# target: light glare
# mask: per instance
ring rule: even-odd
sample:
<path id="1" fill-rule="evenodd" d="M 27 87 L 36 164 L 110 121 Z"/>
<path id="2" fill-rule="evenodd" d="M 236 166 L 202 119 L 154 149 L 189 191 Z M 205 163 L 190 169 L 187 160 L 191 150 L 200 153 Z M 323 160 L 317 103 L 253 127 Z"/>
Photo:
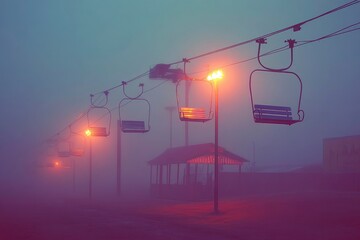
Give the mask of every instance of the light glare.
<path id="1" fill-rule="evenodd" d="M 207 80 L 210 81 L 218 79 L 222 79 L 223 78 L 223 74 L 222 70 L 217 70 L 213 72 L 207 76 Z"/>
<path id="2" fill-rule="evenodd" d="M 85 135 L 89 137 L 91 136 L 91 132 L 90 129 L 88 129 L 85 131 Z"/>

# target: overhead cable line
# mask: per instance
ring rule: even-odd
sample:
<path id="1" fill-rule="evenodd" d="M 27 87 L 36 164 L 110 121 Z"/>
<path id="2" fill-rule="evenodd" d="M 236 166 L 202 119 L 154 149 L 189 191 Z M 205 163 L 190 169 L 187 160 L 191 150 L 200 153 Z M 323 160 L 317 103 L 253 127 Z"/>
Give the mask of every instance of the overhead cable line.
<path id="1" fill-rule="evenodd" d="M 355 31 L 360 30 L 360 28 L 357 28 L 349 29 L 355 26 L 360 25 L 360 22 L 356 22 L 358 23 L 355 23 L 340 29 L 336 31 L 318 38 L 310 40 L 302 40 L 296 41 L 300 44 L 298 44 L 293 47 L 299 47 L 307 44 L 312 43 L 329 38 L 337 36 Z M 288 46 L 289 45 L 285 45 L 285 46 L 266 52 L 260 55 L 261 57 L 270 55 L 281 52 L 287 50 Z M 239 61 L 221 66 L 221 68 L 225 68 L 251 61 L 257 59 L 257 57 L 258 56 Z M 81 119 L 86 116 L 86 111 L 73 121 L 66 127 L 59 131 L 56 135 L 57 135 L 64 131 L 68 129 L 68 127 L 74 124 Z M 157 85 L 143 92 L 145 93 L 149 92 L 159 87 L 168 81 L 165 80 L 164 81 Z M 148 72 L 140 75 L 126 82 L 130 82 L 145 76 Z M 108 91 L 110 91 L 114 89 L 123 85 L 124 84 L 120 84 L 107 90 Z M 192 73 L 199 73 L 207 71 L 205 70 L 201 71 L 199 71 Z M 118 107 L 113 107 L 115 108 L 110 109 L 111 113 L 112 112 Z M 99 92 L 95 94 L 99 94 L 104 92 Z M 99 119 L 103 118 L 105 116 L 101 116 Z M 126 104 L 122 106 L 122 107 L 126 105 Z"/>
<path id="2" fill-rule="evenodd" d="M 169 81 L 163 80 L 163 81 L 156 85 L 151 88 L 148 89 L 143 92 L 143 94 L 144 94 L 153 90 L 161 86 L 167 82 Z M 81 117 L 80 117 L 73 121 L 74 123 L 79 120 L 83 117 L 87 116 L 86 115 L 86 112 L 82 114 Z M 107 112 L 106 114 L 104 114 L 98 118 L 95 122 L 99 121 L 106 116 L 107 116 Z M 111 108 L 110 110 L 111 114 L 114 110 L 118 110 L 118 106 Z M 129 101 L 125 103 L 120 106 L 123 107 L 130 103 L 132 101 Z M 59 132 L 61 132 L 67 129 L 67 127 L 65 128 L 61 131 Z"/>
<path id="3" fill-rule="evenodd" d="M 287 31 L 291 29 L 295 32 L 301 30 L 301 26 L 305 24 L 325 16 L 333 13 L 351 6 L 355 4 L 360 3 L 360 0 L 356 0 L 349 2 L 333 9 L 317 16 L 301 22 L 284 28 L 264 35 L 259 37 L 258 37 L 242 42 L 218 49 L 189 58 L 183 58 L 182 60 L 175 62 L 169 64 L 169 65 L 173 65 L 181 63 L 186 62 L 207 56 L 217 53 L 225 51 L 236 47 L 250 43 L 257 40 L 258 39 L 263 38 L 267 38 L 274 35 Z"/>
<path id="4" fill-rule="evenodd" d="M 125 81 L 120 84 L 103 91 L 101 91 L 91 94 L 95 96 L 96 95 L 101 94 L 105 92 L 109 92 L 124 85 L 125 84 L 132 82 L 143 77 L 148 75 L 149 71 L 147 71 L 127 81 Z"/>
<path id="5" fill-rule="evenodd" d="M 172 63 L 168 64 L 170 65 L 174 65 L 186 62 L 203 57 L 234 48 L 243 45 L 247 44 L 262 38 L 267 38 L 274 35 L 281 33 L 288 30 L 293 29 L 293 31 L 298 31 L 302 28 L 300 27 L 305 24 L 315 20 L 322 17 L 338 11 L 359 3 L 360 3 L 360 0 L 354 0 L 352 1 L 344 4 L 340 6 L 314 17 L 301 22 L 273 32 L 266 34 L 262 36 L 258 37 L 242 42 L 225 47 L 205 53 L 201 54 L 200 55 L 188 58 L 183 58 L 182 60 Z M 100 94 L 111 91 L 119 87 L 123 86 L 123 83 L 119 84 L 106 90 L 94 93 L 91 95 L 95 95 Z M 145 76 L 150 72 L 148 71 L 147 71 L 143 73 L 125 82 L 125 83 L 129 83 Z M 270 54 L 272 53 L 268 53 L 266 54 Z"/>
<path id="6" fill-rule="evenodd" d="M 311 40 L 307 40 L 297 41 L 298 42 L 305 42 L 307 43 L 314 42 L 328 38 L 339 35 L 350 32 L 355 31 L 360 29 L 358 26 L 358 28 L 350 29 L 348 28 L 351 28 L 355 26 L 360 25 L 360 21 L 356 23 L 355 23 L 341 29 L 334 32 L 321 37 L 316 39 Z M 347 30 L 348 29 L 350 30 Z M 345 31 L 346 30 L 348 31 Z"/>
<path id="7" fill-rule="evenodd" d="M 144 91 L 143 94 L 144 94 L 153 90 L 159 87 L 168 82 L 167 80 L 163 80 L 163 81 L 153 87 L 149 89 Z M 115 111 L 113 110 L 118 110 L 118 106 L 111 108 L 110 111 L 111 112 Z M 125 103 L 120 106 L 121 107 L 123 107 L 130 103 L 132 101 L 129 101 Z M 103 115 L 96 120 L 98 121 L 105 117 L 107 115 L 105 114 Z"/>
<path id="8" fill-rule="evenodd" d="M 186 62 L 207 56 L 224 51 L 243 45 L 253 42 L 261 38 L 267 38 L 280 33 L 287 31 L 291 29 L 294 31 L 299 31 L 302 25 L 338 11 L 359 3 L 360 3 L 360 0 L 354 0 L 333 9 L 324 13 L 304 21 L 270 33 L 242 42 L 225 47 L 218 49 L 189 58 L 184 58 L 179 61 L 168 64 L 170 65 L 174 65 Z M 331 37 L 343 34 L 354 31 L 359 30 L 360 28 L 351 29 L 346 31 L 345 30 L 356 25 L 360 24 L 359 22 L 339 30 L 333 33 L 329 34 L 317 39 L 305 41 L 298 41 L 302 43 L 294 46 L 297 47 L 313 42 L 325 39 Z M 58 135 L 72 125 L 81 119 L 86 116 L 86 112 L 84 112 L 67 126 L 57 133 L 56 135 Z M 119 87 L 123 86 L 124 82 L 120 84 L 115 86 L 108 89 L 91 94 L 93 96 L 111 91 Z M 286 47 L 282 47 L 263 54 L 260 56 L 265 56 L 283 51 L 287 49 Z M 125 82 L 125 83 L 129 83 L 148 75 L 149 71 L 143 73 Z M 254 57 L 239 62 L 228 64 L 223 67 L 229 67 L 238 64 L 244 63 L 258 58 Z M 147 92 L 152 90 L 165 83 L 165 81 L 156 86 L 144 92 Z M 100 98 L 98 97 L 96 101 Z"/>
<path id="9" fill-rule="evenodd" d="M 300 40 L 296 42 L 300 44 L 298 44 L 294 45 L 294 48 L 302 46 L 311 43 L 318 42 L 318 41 L 330 38 L 351 32 L 360 30 L 360 27 L 356 28 L 350 29 L 349 28 L 359 25 L 360 25 L 360 22 L 358 22 L 345 27 L 340 29 L 336 31 L 318 38 L 309 40 Z M 254 60 L 256 60 L 257 56 L 235 62 L 220 66 L 218 67 L 221 68 L 225 68 L 240 64 Z M 271 55 L 277 53 L 284 51 L 288 49 L 288 45 L 285 45 L 285 46 L 266 52 L 260 55 L 260 57 Z M 203 70 L 201 71 L 193 72 L 193 74 L 196 73 L 206 72 L 208 70 Z"/>
<path id="10" fill-rule="evenodd" d="M 69 129 L 70 127 L 83 118 L 87 116 L 87 112 L 88 108 L 86 110 L 81 113 L 82 114 L 67 125 L 67 126 L 63 128 L 51 137 L 49 138 L 51 139 L 55 137 L 57 137 L 63 132 Z M 107 93 L 119 87 L 123 86 L 124 83 L 123 82 L 120 84 L 115 86 L 108 89 L 91 94 L 89 95 L 95 96 L 101 94 Z M 139 79 L 148 75 L 149 71 L 147 71 L 129 80 L 125 81 L 125 83 L 129 83 Z M 101 97 L 102 96 L 97 96 L 97 97 L 94 101 L 93 99 L 93 103 L 98 103 L 98 102 Z"/>
<path id="11" fill-rule="evenodd" d="M 354 31 L 359 30 L 360 30 L 360 28 L 348 29 L 350 28 L 360 24 L 360 22 L 356 22 L 358 23 L 355 23 L 340 29 L 336 31 L 318 38 L 310 40 L 306 40 L 296 41 L 301 44 L 295 45 L 293 46 L 295 47 L 299 47 L 304 45 L 322 40 L 340 35 Z M 264 53 L 259 55 L 261 57 L 267 56 L 278 53 L 284 51 L 288 49 L 288 45 L 283 46 Z M 236 62 L 220 66 L 220 68 L 225 68 L 240 64 L 254 60 L 255 60 L 259 57 L 257 56 L 250 58 Z M 165 80 L 164 80 L 163 81 L 153 87 L 149 89 L 144 91 L 144 93 L 150 92 L 151 91 L 159 87 L 165 83 L 169 81 Z M 117 109 L 119 108 L 115 107 L 109 110 L 112 112 Z M 126 105 L 131 102 L 128 102 L 120 106 L 122 107 L 126 106 Z M 200 71 L 192 73 L 199 73 L 207 71 L 205 69 L 204 71 Z M 99 120 L 106 116 L 105 114 L 98 119 Z"/>

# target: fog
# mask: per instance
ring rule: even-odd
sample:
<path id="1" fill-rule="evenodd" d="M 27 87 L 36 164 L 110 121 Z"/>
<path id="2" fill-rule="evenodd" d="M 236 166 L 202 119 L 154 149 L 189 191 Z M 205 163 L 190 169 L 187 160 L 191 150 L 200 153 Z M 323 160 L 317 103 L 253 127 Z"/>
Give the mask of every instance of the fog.
<path id="1" fill-rule="evenodd" d="M 69 194 L 86 197 L 88 193 L 88 174 L 89 140 L 86 140 L 84 156 L 64 160 L 65 167 L 60 170 L 42 166 L 48 159 L 46 141 L 57 135 L 68 134 L 70 124 L 80 132 L 87 123 L 85 116 L 76 121 L 86 111 L 90 104 L 89 94 L 104 91 L 147 71 L 156 64 L 173 62 L 254 38 L 313 17 L 347 2 L 343 1 L 204 1 L 44 1 L 0 1 L 0 75 L 1 83 L 0 184 L 2 195 L 13 193 L 24 193 L 42 196 L 59 196 Z M 264 124 L 255 124 L 252 117 L 249 87 L 249 77 L 251 72 L 261 66 L 255 60 L 223 68 L 225 76 L 219 84 L 219 145 L 249 160 L 245 170 L 250 172 L 252 165 L 259 170 L 274 167 L 287 169 L 322 163 L 322 138 L 360 134 L 358 103 L 360 99 L 359 90 L 360 86 L 359 77 L 360 33 L 356 31 L 302 46 L 294 49 L 294 62 L 290 70 L 298 73 L 304 83 L 301 107 L 305 113 L 305 121 L 291 126 Z M 126 88 L 130 95 L 136 95 L 140 90 L 137 84 L 144 83 L 145 93 L 141 96 L 151 103 L 150 132 L 142 134 L 122 134 L 122 187 L 125 192 L 147 193 L 149 184 L 149 167 L 147 162 L 161 153 L 170 146 L 170 119 L 166 106 L 176 106 L 176 86 L 171 80 L 159 85 L 162 81 L 145 77 L 127 84 Z M 112 110 L 110 136 L 105 138 L 93 138 L 92 143 L 93 173 L 93 197 L 116 196 L 116 123 L 119 117 L 118 104 L 124 95 L 120 87 L 109 92 L 108 107 Z M 262 50 L 269 51 L 285 45 L 284 40 L 292 38 L 298 41 L 315 39 L 357 22 L 360 10 L 358 5 L 348 8 L 303 25 L 300 32 L 287 31 L 269 38 Z M 205 77 L 207 69 L 212 69 L 255 57 L 257 53 L 256 42 L 194 60 L 187 64 L 187 73 L 195 77 Z M 262 98 L 282 97 L 292 103 L 298 99 L 297 86 L 263 81 L 257 93 Z M 189 123 L 189 144 L 214 142 L 214 120 L 204 123 Z M 184 123 L 179 120 L 176 109 L 173 113 L 173 147 L 185 145 Z M 274 67 L 281 67 L 289 63 L 289 51 L 264 57 L 265 64 Z M 73 159 L 76 166 L 75 183 L 73 179 Z M 143 114 L 144 110 L 137 110 L 136 114 Z M 203 95 L 192 91 L 198 97 Z M 184 67 L 180 64 L 174 67 Z"/>

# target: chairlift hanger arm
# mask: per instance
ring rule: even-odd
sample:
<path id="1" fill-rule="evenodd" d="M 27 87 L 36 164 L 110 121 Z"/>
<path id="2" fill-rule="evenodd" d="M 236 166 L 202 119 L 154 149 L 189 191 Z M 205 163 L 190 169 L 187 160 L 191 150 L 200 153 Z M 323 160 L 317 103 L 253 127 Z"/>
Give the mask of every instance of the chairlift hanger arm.
<path id="1" fill-rule="evenodd" d="M 82 135 L 82 133 L 78 132 L 73 130 L 71 123 L 68 127 L 69 127 L 70 135 L 70 136 L 73 135 Z"/>
<path id="2" fill-rule="evenodd" d="M 105 103 L 101 104 L 96 104 L 94 100 L 93 99 L 94 95 L 95 96 L 94 94 L 90 94 L 90 99 L 91 107 L 105 107 L 107 105 L 108 101 L 108 99 L 109 91 L 104 91 L 103 93 L 105 96 Z"/>
<path id="3" fill-rule="evenodd" d="M 290 49 L 290 62 L 288 66 L 283 68 L 278 68 L 278 69 L 267 67 L 261 62 L 261 46 L 262 44 L 266 44 L 266 38 L 260 38 L 256 40 L 256 43 L 258 43 L 258 49 L 257 58 L 259 63 L 263 68 L 268 70 L 270 71 L 279 72 L 288 70 L 292 65 L 293 63 L 293 49 L 296 42 L 295 40 L 291 39 L 285 40 L 285 42 L 287 42 Z"/>
<path id="4" fill-rule="evenodd" d="M 137 96 L 133 97 L 129 96 L 126 92 L 125 87 L 127 84 L 127 83 L 123 81 L 122 84 L 123 88 L 123 92 L 126 97 L 132 100 L 137 99 L 144 93 L 144 84 L 142 83 L 139 84 L 139 86 L 141 89 L 141 91 Z"/>
<path id="5" fill-rule="evenodd" d="M 56 140 L 57 142 L 62 141 L 66 141 L 70 138 L 71 134 L 71 132 L 70 128 L 68 128 L 69 130 L 67 135 L 63 136 L 60 135 L 60 133 L 57 133 Z M 65 131 L 61 132 L 64 133 L 64 132 Z"/>

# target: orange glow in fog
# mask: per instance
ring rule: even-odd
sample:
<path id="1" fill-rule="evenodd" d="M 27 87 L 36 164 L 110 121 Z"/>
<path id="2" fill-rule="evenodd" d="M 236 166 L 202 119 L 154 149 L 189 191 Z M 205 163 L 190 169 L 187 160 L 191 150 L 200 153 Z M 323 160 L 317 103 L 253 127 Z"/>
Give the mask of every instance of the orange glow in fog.
<path id="1" fill-rule="evenodd" d="M 55 161 L 54 163 L 55 167 L 60 167 L 61 166 L 60 161 Z"/>
<path id="2" fill-rule="evenodd" d="M 89 137 L 90 135 L 91 137 L 91 132 L 88 128 L 85 132 L 85 135 Z"/>
<path id="3" fill-rule="evenodd" d="M 207 78 L 208 81 L 212 81 L 214 80 L 221 79 L 223 78 L 223 74 L 222 70 L 217 70 L 213 72 L 208 75 Z"/>

